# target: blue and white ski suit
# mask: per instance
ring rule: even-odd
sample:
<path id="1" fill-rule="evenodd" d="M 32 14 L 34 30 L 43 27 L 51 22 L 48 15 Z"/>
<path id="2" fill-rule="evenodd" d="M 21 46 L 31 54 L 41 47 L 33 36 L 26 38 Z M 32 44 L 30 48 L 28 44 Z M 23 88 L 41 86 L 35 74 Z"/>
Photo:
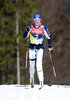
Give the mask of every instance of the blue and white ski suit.
<path id="1" fill-rule="evenodd" d="M 44 34 L 45 36 L 48 40 L 48 46 L 49 48 L 53 46 L 52 45 L 51 37 L 47 28 L 47 27 L 41 24 L 39 27 L 40 28 L 35 28 L 34 22 L 33 24 L 29 25 L 30 29 L 29 33 L 28 31 L 27 33 L 26 29 L 23 35 L 23 39 L 24 37 L 25 39 L 29 37 L 30 38 L 29 53 L 30 67 L 30 82 L 33 82 L 34 85 L 34 79 L 35 65 L 36 67 L 38 76 L 40 84 L 41 85 L 43 85 L 44 78 L 43 75 L 43 71 L 42 64 L 44 52 L 44 45 L 43 44 Z"/>

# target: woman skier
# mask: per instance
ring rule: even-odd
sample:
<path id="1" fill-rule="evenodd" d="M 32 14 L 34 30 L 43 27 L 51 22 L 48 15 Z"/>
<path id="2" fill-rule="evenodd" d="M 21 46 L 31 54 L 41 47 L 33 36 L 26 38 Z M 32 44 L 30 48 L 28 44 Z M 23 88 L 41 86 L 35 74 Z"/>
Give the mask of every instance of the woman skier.
<path id="1" fill-rule="evenodd" d="M 32 24 L 28 26 L 27 27 L 23 35 L 24 40 L 25 39 L 29 37 L 30 37 L 29 53 L 30 69 L 29 67 L 30 73 L 30 83 L 31 87 L 34 87 L 34 80 L 35 66 L 36 64 L 36 66 L 38 77 L 40 84 L 40 90 L 43 86 L 43 82 L 44 80 L 43 73 L 43 69 L 42 65 L 44 52 L 44 45 L 43 44 L 44 34 L 48 41 L 48 48 L 52 53 L 53 50 L 51 38 L 51 35 L 50 35 L 48 30 L 46 26 L 41 24 L 41 15 L 39 14 L 35 14 L 33 20 L 34 21 L 33 24 Z"/>

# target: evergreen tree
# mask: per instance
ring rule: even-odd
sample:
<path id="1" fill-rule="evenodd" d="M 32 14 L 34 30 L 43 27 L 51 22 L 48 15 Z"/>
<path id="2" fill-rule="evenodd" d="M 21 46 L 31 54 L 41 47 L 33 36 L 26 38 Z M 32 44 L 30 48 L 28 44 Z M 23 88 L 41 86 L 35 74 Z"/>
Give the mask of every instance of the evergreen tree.
<path id="1" fill-rule="evenodd" d="M 0 81 L 1 83 L 0 84 L 5 83 L 16 83 L 16 64 L 17 48 L 17 41 L 16 43 L 17 37 L 18 37 L 20 41 L 19 42 L 19 49 L 20 55 L 21 67 L 23 66 L 24 68 L 25 60 L 25 52 L 28 45 L 26 45 L 26 42 L 28 42 L 28 40 L 24 42 L 23 38 L 23 34 L 24 30 L 26 27 L 26 25 L 30 24 L 31 22 L 32 15 L 34 10 L 36 7 L 35 2 L 34 4 L 34 0 L 18 0 L 18 2 L 17 4 L 17 0 L 0 0 L 0 72 L 2 72 L 0 76 L 1 81 Z M 19 35 L 16 34 L 16 14 L 18 12 L 19 29 Z M 2 78 L 2 74 L 5 79 L 4 81 Z"/>

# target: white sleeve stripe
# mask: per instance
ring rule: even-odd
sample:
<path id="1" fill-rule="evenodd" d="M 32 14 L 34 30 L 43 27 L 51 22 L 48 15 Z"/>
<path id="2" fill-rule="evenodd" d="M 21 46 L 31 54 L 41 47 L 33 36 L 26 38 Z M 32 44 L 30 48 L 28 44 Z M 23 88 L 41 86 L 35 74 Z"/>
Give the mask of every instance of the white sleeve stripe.
<path id="1" fill-rule="evenodd" d="M 48 40 L 49 39 L 51 38 L 49 37 L 47 32 L 44 30 L 44 34 Z"/>

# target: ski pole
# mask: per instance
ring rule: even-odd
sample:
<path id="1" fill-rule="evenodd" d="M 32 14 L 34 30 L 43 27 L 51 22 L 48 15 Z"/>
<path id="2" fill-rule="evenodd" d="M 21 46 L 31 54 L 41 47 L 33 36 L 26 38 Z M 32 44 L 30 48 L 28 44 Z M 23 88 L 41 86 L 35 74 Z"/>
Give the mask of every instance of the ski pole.
<path id="1" fill-rule="evenodd" d="M 28 55 L 28 51 L 26 51 L 26 63 L 25 68 L 27 68 L 27 63 Z"/>
<path id="2" fill-rule="evenodd" d="M 26 77 L 27 67 L 27 63 L 28 55 L 28 51 L 26 51 L 26 59 L 25 70 L 25 85 L 26 83 Z M 25 86 L 24 85 L 24 87 L 25 87 Z"/>
<path id="3" fill-rule="evenodd" d="M 53 69 L 54 74 L 56 81 L 58 87 L 58 83 L 55 70 L 53 63 L 51 52 L 49 49 L 49 51 L 50 57 Z"/>

